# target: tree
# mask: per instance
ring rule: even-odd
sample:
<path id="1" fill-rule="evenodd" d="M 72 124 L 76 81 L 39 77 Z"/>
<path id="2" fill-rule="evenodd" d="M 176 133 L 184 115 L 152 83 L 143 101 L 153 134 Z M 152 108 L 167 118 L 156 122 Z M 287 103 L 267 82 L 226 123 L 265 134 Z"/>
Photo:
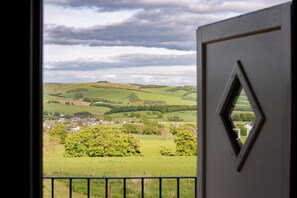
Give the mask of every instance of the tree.
<path id="1" fill-rule="evenodd" d="M 183 121 L 183 119 L 182 119 L 177 115 L 173 115 L 175 116 L 170 116 L 166 118 L 170 121 L 179 122 Z"/>
<path id="2" fill-rule="evenodd" d="M 197 155 L 197 142 L 196 138 L 190 131 L 183 129 L 179 128 L 177 131 L 177 135 L 175 139 L 174 138 L 174 142 L 176 146 L 175 149 L 175 153 L 172 148 L 164 147 L 160 150 L 160 154 L 164 156 L 192 156 Z"/>
<path id="3" fill-rule="evenodd" d="M 60 113 L 59 112 L 55 112 L 54 115 L 55 116 L 60 116 Z"/>
<path id="4" fill-rule="evenodd" d="M 126 123 L 122 125 L 122 131 L 127 134 L 134 133 L 132 134 L 136 134 L 140 131 L 137 130 L 137 125 L 133 124 Z"/>
<path id="5" fill-rule="evenodd" d="M 162 134 L 162 131 L 164 127 L 164 125 L 160 124 L 159 123 L 155 121 L 151 121 L 147 119 L 143 119 L 142 122 L 143 120 L 144 125 L 143 129 L 142 134 L 149 135 L 158 135 Z"/>
<path id="6" fill-rule="evenodd" d="M 68 136 L 66 140 L 65 147 L 65 151 L 64 156 L 73 157 L 113 157 L 136 156 L 141 156 L 141 153 L 139 149 L 139 140 L 130 135 L 126 135 L 121 132 L 120 129 L 107 125 L 98 125 L 85 128 L 78 132 Z"/>
<path id="7" fill-rule="evenodd" d="M 183 129 L 179 129 L 177 133 L 177 137 L 174 140 L 175 145 L 176 143 L 176 155 L 179 156 L 192 156 L 197 155 L 197 141 L 195 137 L 188 131 Z"/>
<path id="8" fill-rule="evenodd" d="M 65 139 L 67 136 L 66 128 L 64 124 L 60 123 L 56 123 L 54 127 L 49 130 L 49 135 L 53 137 L 55 137 L 53 136 L 59 137 L 59 143 L 63 144 L 65 143 Z"/>
<path id="9" fill-rule="evenodd" d="M 79 117 L 89 117 L 93 115 L 89 112 L 87 111 L 83 111 L 81 112 L 76 112 L 75 111 L 74 116 Z"/>
<path id="10" fill-rule="evenodd" d="M 177 135 L 178 129 L 176 126 L 170 126 L 170 129 L 169 129 L 172 135 Z"/>
<path id="11" fill-rule="evenodd" d="M 43 156 L 46 156 L 47 157 L 51 155 L 56 149 L 60 144 L 59 145 L 60 139 L 58 136 L 51 136 L 47 133 L 45 132 L 44 131 L 42 139 L 43 138 L 42 144 L 43 148 L 42 151 L 43 149 Z"/>
<path id="12" fill-rule="evenodd" d="M 162 113 L 158 113 L 157 116 L 158 119 L 160 119 L 164 117 Z"/>
<path id="13" fill-rule="evenodd" d="M 237 113 L 235 113 L 231 116 L 233 121 L 242 121 L 242 120 L 241 116 Z"/>
<path id="14" fill-rule="evenodd" d="M 185 123 L 185 124 L 179 126 L 178 128 L 181 129 L 188 131 L 195 137 L 197 136 L 197 130 L 194 124 L 189 123 Z"/>

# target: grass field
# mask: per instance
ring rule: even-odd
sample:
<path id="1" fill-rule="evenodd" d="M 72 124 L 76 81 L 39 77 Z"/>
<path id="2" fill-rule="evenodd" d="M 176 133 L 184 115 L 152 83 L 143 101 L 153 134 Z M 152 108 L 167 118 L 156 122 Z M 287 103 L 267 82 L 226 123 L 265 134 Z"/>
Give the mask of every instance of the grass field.
<path id="1" fill-rule="evenodd" d="M 54 113 L 54 112 L 65 113 L 72 113 L 86 111 L 90 112 L 92 114 L 97 115 L 101 115 L 109 110 L 109 108 L 105 107 L 85 106 L 67 105 L 51 103 L 52 104 L 45 103 L 44 106 L 44 110 Z"/>
<path id="2" fill-rule="evenodd" d="M 196 122 L 197 120 L 197 111 L 178 111 L 180 112 L 175 112 L 167 113 L 163 116 L 169 117 L 178 116 L 186 122 Z"/>
<path id="3" fill-rule="evenodd" d="M 44 164 L 43 171 L 44 169 L 44 175 L 90 175 L 113 176 L 149 176 L 172 175 L 196 175 L 196 157 L 169 157 L 161 156 L 159 152 L 162 146 L 174 148 L 173 137 L 169 137 L 148 135 L 137 135 L 136 137 L 140 139 L 140 149 L 144 157 L 95 157 L 91 158 L 89 157 L 73 158 L 63 157 L 64 147 L 63 145 L 59 145 L 52 154 L 43 158 Z"/>
<path id="4" fill-rule="evenodd" d="M 160 121 L 166 120 L 167 117 L 179 116 L 185 122 L 196 122 L 197 120 L 197 112 L 195 111 L 182 111 L 167 113 L 163 114 L 163 118 L 159 119 L 157 118 L 157 114 L 154 115 L 151 111 L 147 112 L 148 111 L 134 111 L 134 113 L 137 113 L 150 119 Z M 140 119 L 134 118 L 133 118 L 123 115 L 126 113 L 116 113 L 112 114 L 109 114 L 108 116 L 115 119 L 119 119 L 132 120 L 137 121 L 141 119 L 139 118 Z M 128 115 L 130 114 L 129 112 Z M 157 113 L 159 113 L 158 111 Z"/>
<path id="5" fill-rule="evenodd" d="M 81 101 L 84 99 L 76 99 L 75 96 L 77 93 L 81 94 L 83 98 L 90 98 L 103 99 L 111 101 L 115 104 L 120 106 L 125 105 L 139 105 L 137 104 L 132 104 L 128 97 L 129 95 L 134 94 L 143 102 L 147 100 L 148 101 L 161 101 L 168 105 L 196 105 L 196 101 L 183 99 L 183 95 L 187 92 L 185 90 L 167 91 L 168 90 L 176 87 L 170 86 L 150 88 L 144 88 L 139 85 L 124 84 L 114 83 L 100 83 L 93 82 L 89 83 L 44 83 L 44 95 L 43 99 L 44 103 L 44 110 L 52 113 L 56 112 L 63 113 L 72 113 L 77 112 L 83 109 L 92 113 L 98 112 L 98 107 L 91 106 L 87 107 L 89 103 Z M 46 103 L 50 100 L 58 101 L 62 104 L 59 105 Z M 65 102 L 70 102 L 76 105 L 70 107 L 69 105 L 65 105 Z M 187 97 L 191 96 L 196 97 L 196 94 L 190 93 Z M 87 106 L 84 108 L 80 107 L 82 106 Z"/>
<path id="6" fill-rule="evenodd" d="M 63 157 L 64 148 L 63 145 L 59 145 L 51 154 L 43 158 L 43 169 L 44 175 L 63 175 L 86 176 L 196 176 L 196 156 L 186 157 L 168 157 L 162 156 L 158 153 L 162 146 L 174 147 L 173 137 L 139 135 L 137 136 L 140 140 L 141 150 L 144 156 L 142 157 L 107 157 L 103 158 L 97 157 L 91 158 L 87 157 L 79 158 L 69 158 Z M 176 197 L 176 189 L 175 191 L 176 181 L 165 180 L 163 185 L 164 197 Z M 157 197 L 157 193 L 158 181 L 149 180 L 145 185 L 146 192 L 145 190 L 146 197 Z M 194 181 L 189 181 L 187 180 L 180 183 L 183 190 L 183 197 L 193 197 L 194 193 Z M 86 192 L 86 186 L 85 181 L 78 181 L 72 185 L 75 193 L 77 193 L 75 197 L 82 197 Z M 67 181 L 57 181 L 55 187 L 61 197 L 67 197 L 68 194 Z M 103 181 L 94 181 L 91 194 L 92 195 L 97 197 L 104 194 Z M 122 181 L 113 181 L 111 184 L 113 188 L 113 197 L 122 197 Z M 131 195 L 130 197 L 138 197 L 131 194 L 139 194 L 140 181 L 133 180 L 129 184 L 129 191 Z M 50 182 L 46 181 L 44 183 L 44 189 L 45 197 L 49 197 L 50 193 Z"/>

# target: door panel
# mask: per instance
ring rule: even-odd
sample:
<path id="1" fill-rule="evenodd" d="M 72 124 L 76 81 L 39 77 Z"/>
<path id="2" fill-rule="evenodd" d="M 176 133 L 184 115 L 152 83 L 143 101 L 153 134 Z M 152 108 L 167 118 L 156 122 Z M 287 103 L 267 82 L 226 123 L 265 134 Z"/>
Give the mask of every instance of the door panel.
<path id="1" fill-rule="evenodd" d="M 290 38 L 290 3 L 282 5 L 206 26 L 199 27 L 197 35 L 198 43 L 198 74 L 200 91 L 198 95 L 199 100 L 198 127 L 198 197 L 215 198 L 221 197 L 225 198 L 289 197 L 288 183 L 289 179 L 290 128 L 291 124 L 290 116 L 291 110 L 290 91 L 291 87 Z M 227 130 L 217 111 L 231 74 L 237 60 L 240 62 L 259 105 L 265 117 L 265 120 L 249 151 L 241 169 L 237 170 L 236 156 L 228 135 Z"/>

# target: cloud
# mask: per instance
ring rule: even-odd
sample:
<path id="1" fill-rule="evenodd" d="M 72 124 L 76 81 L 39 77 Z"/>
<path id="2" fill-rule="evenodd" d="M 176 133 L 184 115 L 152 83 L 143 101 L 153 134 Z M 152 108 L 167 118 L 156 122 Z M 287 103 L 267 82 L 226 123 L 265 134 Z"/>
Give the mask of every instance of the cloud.
<path id="1" fill-rule="evenodd" d="M 76 28 L 59 25 L 60 26 L 46 26 L 45 31 L 46 35 L 44 40 L 45 44 L 74 45 L 103 46 L 134 46 L 153 47 L 183 50 L 193 50 L 195 47 L 195 26 L 189 27 L 189 24 L 179 20 L 178 21 L 170 20 L 150 21 L 145 19 L 133 18 L 120 23 L 107 25 L 94 26 L 90 28 Z"/>
<path id="2" fill-rule="evenodd" d="M 93 9 L 87 8 L 61 7 L 63 6 L 45 4 L 44 9 L 44 23 L 46 24 L 65 25 L 69 27 L 75 27 L 79 28 L 84 27 L 90 27 L 95 25 L 104 24 L 108 24 L 120 22 L 129 18 L 138 10 L 133 11 L 127 10 L 112 12 L 99 12 Z"/>
<path id="3" fill-rule="evenodd" d="M 114 74 L 106 74 L 108 75 L 103 75 L 103 78 L 116 78 L 118 77 Z"/>
<path id="4" fill-rule="evenodd" d="M 184 1 L 176 0 L 111 0 L 50 0 L 45 0 L 45 3 L 49 4 L 53 4 L 67 7 L 84 8 L 88 7 L 89 8 L 100 10 L 105 10 L 109 11 L 120 10 L 145 9 L 147 10 L 152 9 L 172 9 L 189 12 L 219 12 L 228 10 L 229 11 L 248 11 L 254 9 L 258 9 L 265 6 L 276 4 L 287 1 L 279 0 L 239 0 L 182 0 Z"/>
<path id="5" fill-rule="evenodd" d="M 45 44 L 74 45 L 101 46 L 134 46 L 155 47 L 182 50 L 195 50 L 195 31 L 198 26 L 221 20 L 227 18 L 264 7 L 269 4 L 267 0 L 249 1 L 200 1 L 186 0 L 182 1 L 178 0 L 141 0 L 137 1 L 133 0 L 99 0 L 95 1 L 91 0 L 61 0 L 57 1 L 49 0 L 45 2 L 47 3 L 80 9 L 85 9 L 87 8 L 106 12 L 111 11 L 113 12 L 125 10 L 139 10 L 131 17 L 125 20 L 116 23 L 99 25 L 85 28 L 76 28 L 63 25 L 45 25 Z"/>
<path id="6" fill-rule="evenodd" d="M 161 66 L 192 66 L 196 65 L 196 54 L 192 54 L 178 55 L 166 55 L 144 54 L 133 54 L 121 55 L 113 57 L 107 60 L 102 60 L 82 59 L 67 61 L 58 61 L 46 62 L 44 65 L 44 69 L 48 71 L 49 70 L 57 70 L 55 71 L 63 70 L 82 71 L 103 70 L 119 68 L 143 67 L 154 66 L 160 67 Z"/>
<path id="7" fill-rule="evenodd" d="M 66 83 L 81 82 L 94 82 L 102 80 L 106 80 L 111 82 L 126 83 L 149 84 L 172 85 L 197 85 L 196 70 L 196 66 L 174 66 L 168 67 L 164 66 L 162 67 L 147 67 L 115 68 L 105 69 L 89 71 L 71 71 L 66 70 L 54 71 L 50 70 L 44 73 L 44 82 L 62 82 Z"/>
<path id="8" fill-rule="evenodd" d="M 195 30 L 200 26 L 284 2 L 284 0 L 246 0 L 240 1 L 230 0 L 131 0 L 45 0 L 45 6 L 51 6 L 45 14 L 44 37 L 45 51 L 44 78 L 45 82 L 85 82 L 103 80 L 126 83 L 155 84 L 175 85 L 196 84 L 196 41 Z M 89 17 L 91 21 L 84 23 Z M 78 13 L 74 18 L 72 13 Z M 79 17 L 79 13 L 84 16 Z M 56 8 L 60 8 L 57 12 Z"/>

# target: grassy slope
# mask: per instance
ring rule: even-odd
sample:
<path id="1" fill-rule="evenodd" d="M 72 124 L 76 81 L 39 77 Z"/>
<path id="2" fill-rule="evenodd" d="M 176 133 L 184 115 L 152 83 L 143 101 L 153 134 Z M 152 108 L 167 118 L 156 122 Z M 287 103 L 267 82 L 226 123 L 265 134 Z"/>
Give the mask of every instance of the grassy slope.
<path id="1" fill-rule="evenodd" d="M 165 116 L 167 117 L 178 116 L 182 119 L 184 120 L 182 121 L 191 122 L 196 122 L 197 120 L 197 111 L 178 111 L 180 112 L 176 112 L 166 113 Z"/>
<path id="2" fill-rule="evenodd" d="M 49 112 L 56 112 L 69 113 L 73 113 L 78 112 L 87 111 L 91 113 L 96 115 L 101 114 L 108 111 L 110 109 L 106 107 L 100 107 L 88 106 L 84 106 L 68 105 L 58 104 L 50 103 L 52 104 L 45 103 L 44 106 L 44 110 L 48 111 Z"/>
<path id="3" fill-rule="evenodd" d="M 124 84 L 112 83 L 71 83 L 67 84 L 63 83 L 44 83 L 44 110 L 51 112 L 56 111 L 62 113 L 71 113 L 83 110 L 89 111 L 94 113 L 100 110 L 100 112 L 104 112 L 108 109 L 98 109 L 98 107 L 87 107 L 89 103 L 84 102 L 80 99 L 81 100 L 74 100 L 73 96 L 77 93 L 81 93 L 85 97 L 94 98 L 98 98 L 110 100 L 118 103 L 120 102 L 123 104 L 116 104 L 119 105 L 127 105 L 131 102 L 126 98 L 131 94 L 135 94 L 142 100 L 164 101 L 168 104 L 183 105 L 194 105 L 197 103 L 195 101 L 187 100 L 183 100 L 182 97 L 185 92 L 184 90 L 180 90 L 173 92 L 165 91 L 174 87 L 172 86 L 157 88 L 142 88 L 137 85 Z M 48 105 L 47 101 L 52 100 L 60 101 L 62 105 Z M 85 91 L 77 92 L 68 92 L 79 88 L 87 89 Z M 75 105 L 70 107 L 63 104 L 66 102 L 71 102 Z M 66 98 L 55 96 L 49 94 L 56 94 L 59 93 Z M 77 108 L 82 106 L 86 106 L 83 108 Z"/>
<path id="4" fill-rule="evenodd" d="M 166 113 L 164 114 L 164 118 L 168 117 L 177 116 L 178 116 L 186 122 L 196 122 L 197 114 L 197 112 L 195 111 L 178 111 L 180 112 L 176 112 Z M 107 115 L 110 116 L 112 118 L 119 118 L 123 119 L 123 118 L 127 120 L 137 120 L 136 118 L 132 118 L 125 116 L 124 113 L 113 113 L 115 114 L 111 114 Z M 157 116 L 158 115 L 153 115 L 152 112 L 149 116 L 148 113 L 145 111 L 136 111 L 133 113 L 138 113 L 145 116 L 150 119 L 154 119 L 161 120 L 162 122 L 162 119 L 158 119 Z M 129 117 L 130 113 L 128 113 L 128 115 Z"/>

